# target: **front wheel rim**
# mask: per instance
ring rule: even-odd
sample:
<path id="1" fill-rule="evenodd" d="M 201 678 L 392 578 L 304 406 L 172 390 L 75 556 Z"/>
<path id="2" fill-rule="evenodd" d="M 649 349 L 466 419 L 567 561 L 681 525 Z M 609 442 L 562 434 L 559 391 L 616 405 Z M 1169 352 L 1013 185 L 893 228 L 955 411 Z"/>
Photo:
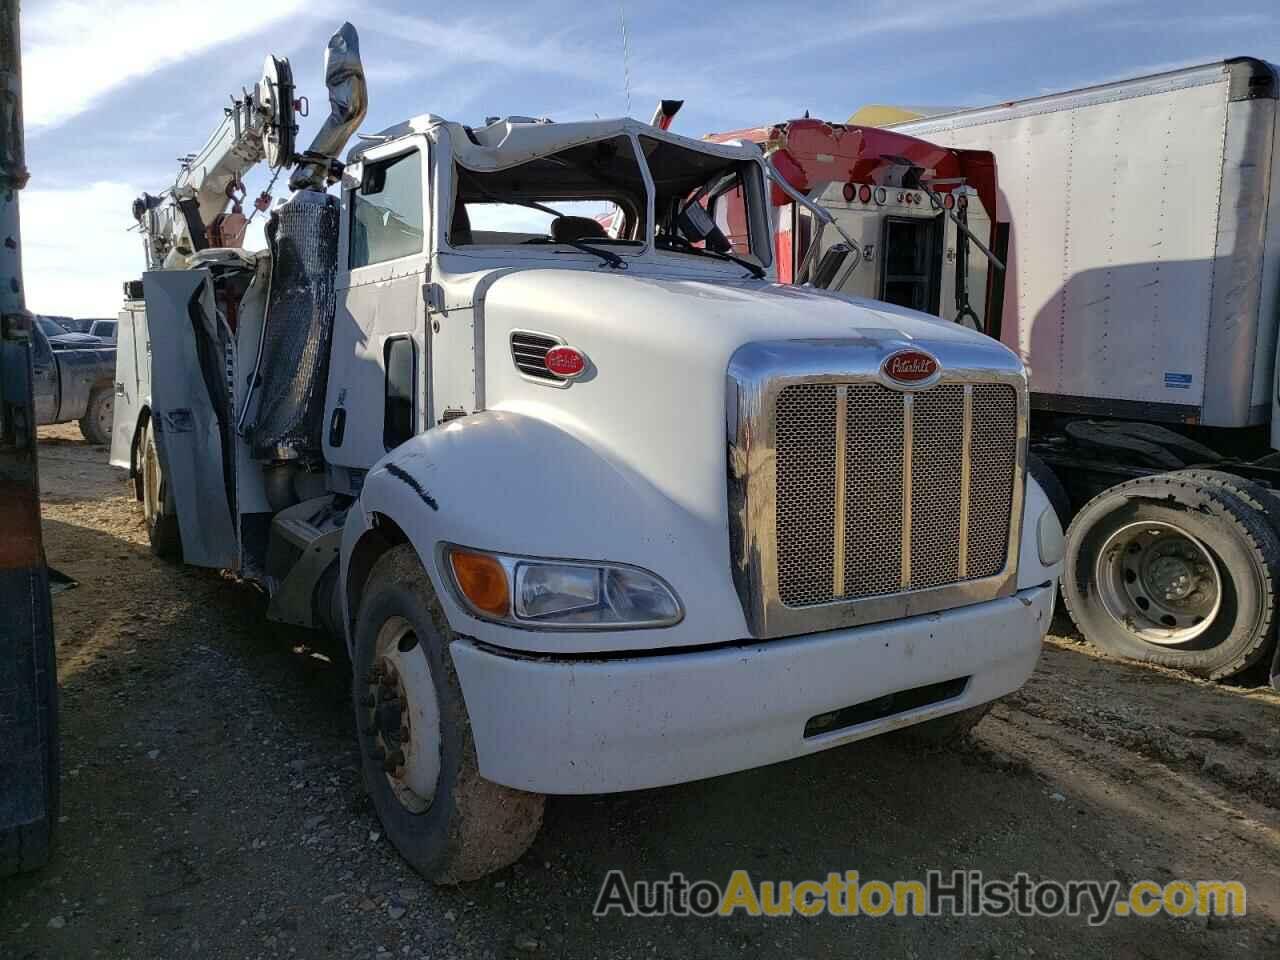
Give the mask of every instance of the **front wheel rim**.
<path id="1" fill-rule="evenodd" d="M 158 458 L 154 447 L 154 443 L 149 437 L 145 448 L 143 468 L 143 499 L 144 515 L 149 523 L 155 518 L 159 510 L 158 500 L 159 472 Z"/>
<path id="2" fill-rule="evenodd" d="M 1202 542 L 1174 524 L 1160 521 L 1140 521 L 1124 525 L 1108 537 L 1099 553 L 1094 575 L 1102 605 L 1109 616 L 1137 638 L 1159 646 L 1180 646 L 1197 639 L 1210 627 L 1222 605 L 1223 583 L 1217 560 Z"/>
<path id="3" fill-rule="evenodd" d="M 371 737 L 374 756 L 381 765 L 389 787 L 399 803 L 411 814 L 424 814 L 433 804 L 441 768 L 441 723 L 438 699 L 429 664 L 412 624 L 402 617 L 391 617 L 383 624 L 376 638 L 373 666 L 367 679 L 364 699 L 366 732 Z"/>
<path id="4" fill-rule="evenodd" d="M 113 397 L 108 395 L 106 401 L 99 404 L 97 420 L 97 424 L 99 431 L 99 436 L 110 438 L 113 422 Z"/>

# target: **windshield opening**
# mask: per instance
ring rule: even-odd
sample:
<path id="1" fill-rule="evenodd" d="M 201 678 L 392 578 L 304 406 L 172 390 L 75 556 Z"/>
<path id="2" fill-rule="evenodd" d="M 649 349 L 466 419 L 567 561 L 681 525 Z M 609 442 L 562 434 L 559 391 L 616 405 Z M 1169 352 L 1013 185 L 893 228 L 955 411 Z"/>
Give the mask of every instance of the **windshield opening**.
<path id="1" fill-rule="evenodd" d="M 643 225 L 646 197 L 644 179 L 629 138 L 616 137 L 583 144 L 500 171 L 480 172 L 455 165 L 457 188 L 448 237 L 451 246 L 569 243 L 643 244 L 646 231 Z"/>
<path id="2" fill-rule="evenodd" d="M 662 249 L 690 252 L 703 251 L 737 259 L 758 267 L 768 266 L 771 258 L 767 241 L 768 231 L 756 223 L 762 212 L 758 166 L 749 162 L 719 156 L 654 138 L 640 136 L 640 144 L 655 185 L 656 244 Z"/>

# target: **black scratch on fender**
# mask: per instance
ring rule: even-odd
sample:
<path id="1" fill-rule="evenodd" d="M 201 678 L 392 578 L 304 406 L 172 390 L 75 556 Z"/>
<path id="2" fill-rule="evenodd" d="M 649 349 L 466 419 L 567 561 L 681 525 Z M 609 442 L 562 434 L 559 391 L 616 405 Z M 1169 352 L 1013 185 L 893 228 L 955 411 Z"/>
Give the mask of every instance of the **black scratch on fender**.
<path id="1" fill-rule="evenodd" d="M 394 464 L 388 464 L 386 469 L 389 474 L 410 486 L 421 499 L 434 511 L 438 511 L 439 507 L 437 502 L 430 494 L 415 478 L 398 465 Z"/>

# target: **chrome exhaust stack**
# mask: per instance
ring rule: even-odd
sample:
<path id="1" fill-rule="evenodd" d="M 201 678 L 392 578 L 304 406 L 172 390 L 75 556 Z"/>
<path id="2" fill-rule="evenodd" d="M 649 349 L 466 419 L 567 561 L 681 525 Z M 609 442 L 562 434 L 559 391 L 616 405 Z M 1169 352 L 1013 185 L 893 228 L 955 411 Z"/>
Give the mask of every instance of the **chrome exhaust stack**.
<path id="1" fill-rule="evenodd" d="M 291 190 L 323 190 L 338 179 L 338 157 L 366 114 L 368 102 L 367 85 L 360 56 L 358 34 L 351 22 L 345 22 L 329 40 L 325 55 L 325 81 L 329 97 L 330 113 L 308 148 L 299 159 L 299 164 L 290 177 L 289 186 Z"/>

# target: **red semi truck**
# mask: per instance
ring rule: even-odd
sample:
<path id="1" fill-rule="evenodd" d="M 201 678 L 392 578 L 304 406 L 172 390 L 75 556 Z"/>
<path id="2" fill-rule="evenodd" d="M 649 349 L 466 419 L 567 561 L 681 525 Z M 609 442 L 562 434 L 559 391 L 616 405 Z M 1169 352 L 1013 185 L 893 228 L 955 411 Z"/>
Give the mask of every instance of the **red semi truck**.
<path id="1" fill-rule="evenodd" d="M 1003 285 L 998 249 L 1001 239 L 993 225 L 996 202 L 996 166 L 990 151 L 952 149 L 889 130 L 806 118 L 708 135 L 713 142 L 745 141 L 757 143 L 769 156 L 775 169 L 793 189 L 824 208 L 834 219 L 833 230 L 824 230 L 822 223 L 778 185 L 773 186 L 775 249 L 779 280 L 812 285 L 921 310 L 997 336 Z M 746 241 L 743 198 L 727 195 L 711 207 L 718 224 L 732 244 Z"/>

